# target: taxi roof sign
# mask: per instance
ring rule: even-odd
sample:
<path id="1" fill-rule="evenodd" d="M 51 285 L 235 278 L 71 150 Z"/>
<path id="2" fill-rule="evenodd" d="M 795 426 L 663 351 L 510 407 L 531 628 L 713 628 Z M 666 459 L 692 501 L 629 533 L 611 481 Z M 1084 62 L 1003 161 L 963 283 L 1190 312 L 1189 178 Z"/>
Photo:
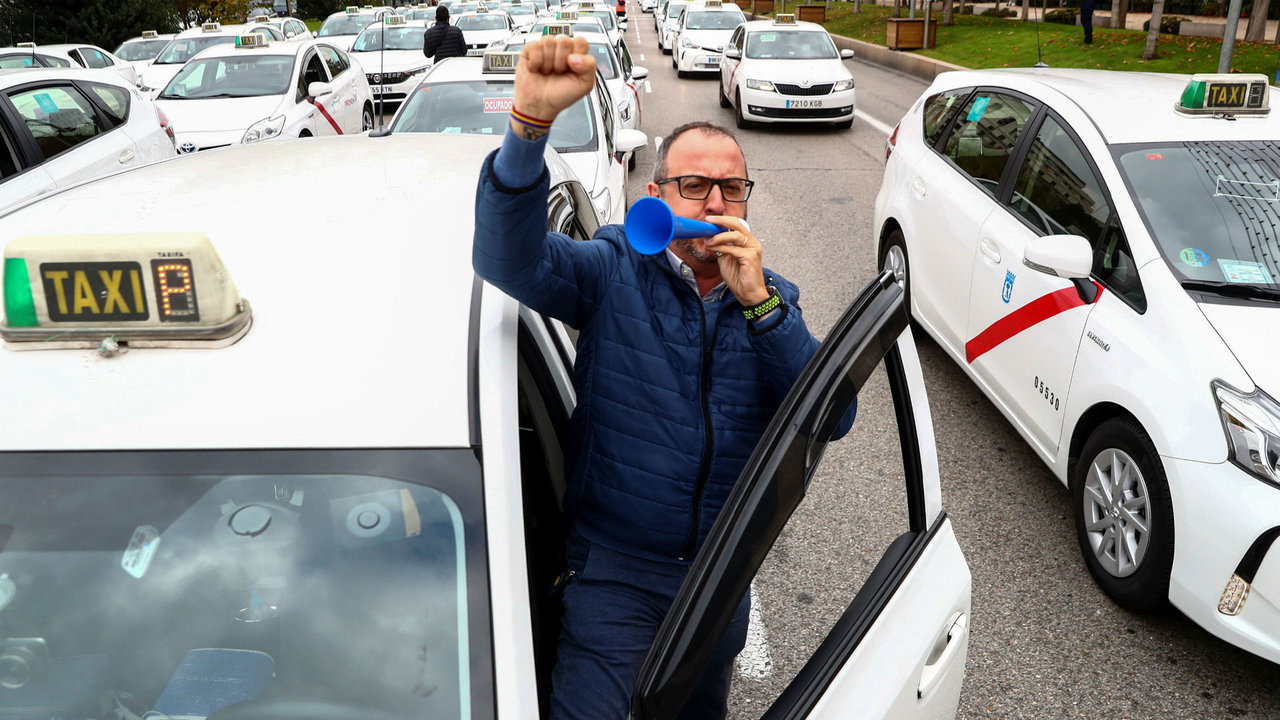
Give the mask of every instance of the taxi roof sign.
<path id="1" fill-rule="evenodd" d="M 500 74 L 515 73 L 520 51 L 501 51 L 493 50 L 484 52 L 482 73 Z"/>
<path id="2" fill-rule="evenodd" d="M 37 46 L 35 42 L 19 42 L 15 47 L 24 48 L 29 48 L 33 49 Z"/>
<path id="3" fill-rule="evenodd" d="M 773 24 L 780 25 L 796 25 L 796 19 L 794 14 L 777 14 L 774 19 Z"/>
<path id="4" fill-rule="evenodd" d="M 723 6 L 722 0 L 704 0 L 704 8 L 719 8 Z"/>
<path id="5" fill-rule="evenodd" d="M 242 35 L 237 35 L 235 42 L 235 48 L 247 49 L 267 47 L 269 43 L 266 37 L 260 34 L 253 33 Z"/>
<path id="6" fill-rule="evenodd" d="M 254 22 L 266 23 L 271 20 L 270 16 L 263 14 L 255 16 Z"/>
<path id="7" fill-rule="evenodd" d="M 158 37 L 158 32 L 154 30 L 143 30 L 141 36 L 143 38 L 154 38 Z"/>
<path id="8" fill-rule="evenodd" d="M 394 15 L 387 15 L 384 19 L 385 24 L 390 25 L 404 25 L 408 22 L 404 15 L 396 14 Z"/>
<path id="9" fill-rule="evenodd" d="M 566 23 L 558 23 L 548 23 L 544 25 L 542 33 L 544 37 L 560 35 L 571 37 L 573 36 L 572 24 Z"/>
<path id="10" fill-rule="evenodd" d="M 1176 112 L 1189 115 L 1262 115 L 1269 113 L 1269 85 L 1267 76 L 1262 74 L 1206 74 L 1193 74 L 1175 107 Z"/>
<path id="11" fill-rule="evenodd" d="M 214 21 L 203 23 L 201 27 L 203 32 L 221 32 L 221 26 L 219 22 Z"/>
<path id="12" fill-rule="evenodd" d="M 579 16 L 577 11 L 556 11 L 556 19 L 561 21 L 574 22 L 578 21 Z"/>
<path id="13" fill-rule="evenodd" d="M 353 14 L 358 14 L 360 10 L 358 6 L 345 6 L 345 13 L 350 15 Z"/>
<path id="14" fill-rule="evenodd" d="M 0 325 L 0 337 L 12 344 L 33 343 L 27 348 L 96 347 L 106 339 L 144 346 L 212 347 L 237 341 L 249 328 L 250 313 L 207 235 L 192 233 L 146 233 L 26 236 L 10 241 L 4 252 L 4 320 Z"/>

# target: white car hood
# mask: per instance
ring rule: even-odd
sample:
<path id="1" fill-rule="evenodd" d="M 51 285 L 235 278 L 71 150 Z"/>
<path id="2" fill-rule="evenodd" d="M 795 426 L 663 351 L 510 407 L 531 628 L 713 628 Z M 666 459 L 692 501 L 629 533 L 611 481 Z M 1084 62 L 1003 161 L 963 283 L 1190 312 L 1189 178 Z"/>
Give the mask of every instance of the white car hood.
<path id="1" fill-rule="evenodd" d="M 345 52 L 349 52 L 358 35 L 345 35 L 327 36 L 319 39 Z"/>
<path id="2" fill-rule="evenodd" d="M 168 64 L 150 64 L 140 73 L 141 85 L 159 91 L 163 90 L 184 65 L 180 63 L 172 63 Z"/>
<path id="3" fill-rule="evenodd" d="M 178 132 L 215 132 L 237 130 L 245 131 L 257 121 L 277 115 L 281 102 L 281 95 L 243 98 L 225 98 L 198 100 L 157 100 L 156 104 L 167 116 Z"/>
<path id="4" fill-rule="evenodd" d="M 738 70 L 742 77 L 778 82 L 799 84 L 802 79 L 814 84 L 833 83 L 837 81 L 851 79 L 852 75 L 842 61 L 838 59 L 812 60 L 744 60 Z"/>
<path id="5" fill-rule="evenodd" d="M 471 45 L 482 44 L 487 45 L 492 42 L 508 38 L 511 34 L 507 29 L 496 29 L 494 30 L 473 30 L 463 31 L 464 41 L 467 45 Z"/>
<path id="6" fill-rule="evenodd" d="M 1276 359 L 1280 354 L 1280 342 L 1275 331 L 1280 322 L 1280 306 L 1259 304 L 1255 306 L 1227 305 L 1211 303 L 1199 303 L 1200 309 L 1256 384 L 1274 398 L 1280 397 L 1280 364 Z M 1239 388 L 1245 392 L 1249 388 Z"/>
<path id="7" fill-rule="evenodd" d="M 401 72 L 421 68 L 431 64 L 431 60 L 419 50 L 393 50 L 384 52 L 352 52 L 348 55 L 358 62 L 363 70 L 367 74 L 386 72 Z"/>
<path id="8" fill-rule="evenodd" d="M 681 38 L 686 38 L 695 43 L 700 47 L 718 51 L 722 51 L 727 44 L 734 30 L 690 30 L 686 29 L 681 34 Z"/>

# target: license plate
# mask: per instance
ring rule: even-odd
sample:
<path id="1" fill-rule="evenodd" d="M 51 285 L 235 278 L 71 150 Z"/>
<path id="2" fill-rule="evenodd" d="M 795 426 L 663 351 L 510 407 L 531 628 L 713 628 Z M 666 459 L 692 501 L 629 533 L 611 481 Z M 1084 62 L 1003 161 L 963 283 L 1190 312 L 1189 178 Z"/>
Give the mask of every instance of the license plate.
<path id="1" fill-rule="evenodd" d="M 811 100 L 786 100 L 786 108 L 821 108 L 824 102 L 820 99 L 813 99 Z"/>
<path id="2" fill-rule="evenodd" d="M 719 66 L 721 59 L 720 57 L 710 57 L 705 59 L 704 64 L 711 66 Z"/>
<path id="3" fill-rule="evenodd" d="M 384 86 L 371 86 L 371 91 L 373 95 L 381 95 L 384 91 Z"/>

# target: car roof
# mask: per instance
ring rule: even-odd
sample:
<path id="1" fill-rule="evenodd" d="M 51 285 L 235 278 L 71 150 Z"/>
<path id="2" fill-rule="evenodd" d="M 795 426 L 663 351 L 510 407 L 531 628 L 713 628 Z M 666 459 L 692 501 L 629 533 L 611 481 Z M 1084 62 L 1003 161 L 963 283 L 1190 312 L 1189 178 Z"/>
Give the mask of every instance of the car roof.
<path id="1" fill-rule="evenodd" d="M 484 80 L 499 82 L 514 82 L 514 74 L 508 73 L 499 73 L 483 74 L 483 57 L 470 56 L 448 58 L 434 64 L 425 77 L 422 83 Z"/>
<path id="2" fill-rule="evenodd" d="M 160 33 L 153 37 L 148 37 L 138 36 L 127 39 L 121 45 L 133 42 L 163 40 L 167 40 L 176 37 L 176 33 Z"/>
<path id="3" fill-rule="evenodd" d="M 1274 140 L 1280 136 L 1280 116 L 1275 111 L 1265 116 L 1239 116 L 1236 120 L 1180 114 L 1174 108 L 1192 75 L 1101 70 L 1012 68 L 994 70 L 949 72 L 938 75 L 934 88 L 979 85 L 1003 86 L 1039 98 L 1056 109 L 1072 104 L 1088 115 L 1108 144 L 1220 140 Z"/>
<path id="4" fill-rule="evenodd" d="M 0 218 L 4 238 L 51 234 L 193 232 L 207 234 L 253 314 L 253 326 L 239 342 L 221 349 L 134 349 L 109 360 L 90 350 L 0 351 L 0 390 L 5 396 L 0 450 L 352 447 L 465 447 L 469 445 L 469 354 L 475 277 L 471 264 L 472 208 L 480 166 L 502 137 L 410 133 L 380 138 L 341 136 L 234 146 L 153 164 L 49 194 Z M 463 209 L 439 213 L 425 226 L 417 214 L 371 216 L 349 202 L 331 202 L 362 187 L 379 187 L 379 203 L 389 207 L 415 207 L 427 193 L 433 207 Z M 236 209 L 258 204 L 244 190 L 259 187 L 271 206 L 294 208 L 290 213 L 256 213 L 250 222 Z M 553 151 L 546 153 L 553 184 L 572 177 Z"/>
<path id="5" fill-rule="evenodd" d="M 294 56 L 299 55 L 305 50 L 317 44 L 316 40 L 309 38 L 303 38 L 300 40 L 272 41 L 261 47 L 239 47 L 232 43 L 216 45 L 206 48 L 195 54 L 191 59 L 206 59 L 214 57 L 230 57 L 260 55 Z"/>
<path id="6" fill-rule="evenodd" d="M 16 68 L 0 69 L 0 88 L 12 85 L 25 84 L 46 74 L 57 79 L 82 80 L 102 84 L 108 84 L 126 88 L 134 86 L 111 68 L 93 68 L 73 67 L 69 68 L 34 66 L 27 68 Z"/>
<path id="7" fill-rule="evenodd" d="M 784 30 L 789 31 L 798 30 L 828 32 L 823 26 L 815 23 L 798 21 L 794 24 L 778 24 L 771 20 L 754 20 L 743 23 L 744 31 L 751 32 L 766 30 Z"/>
<path id="8" fill-rule="evenodd" d="M 192 37 L 209 36 L 234 35 L 238 35 L 259 26 L 264 25 L 264 23 L 247 23 L 243 24 L 221 25 L 219 31 L 206 32 L 199 26 L 190 28 L 180 32 L 175 35 L 175 39 L 188 39 Z"/>

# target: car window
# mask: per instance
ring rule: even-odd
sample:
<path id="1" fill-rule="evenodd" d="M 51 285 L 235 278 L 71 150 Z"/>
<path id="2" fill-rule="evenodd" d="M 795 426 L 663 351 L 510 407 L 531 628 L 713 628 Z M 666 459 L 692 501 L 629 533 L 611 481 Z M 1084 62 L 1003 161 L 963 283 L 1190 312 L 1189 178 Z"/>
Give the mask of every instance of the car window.
<path id="1" fill-rule="evenodd" d="M 317 47 L 317 51 L 325 63 L 328 68 L 331 78 L 336 78 L 343 72 L 348 69 L 349 65 L 337 50 L 327 46 L 321 45 Z"/>
<path id="2" fill-rule="evenodd" d="M 127 61 L 138 61 L 149 60 L 156 57 L 163 48 L 168 44 L 168 40 L 160 39 L 130 41 L 123 44 L 113 53 L 121 59 Z"/>
<path id="3" fill-rule="evenodd" d="M 591 55 L 595 57 L 598 69 L 603 77 L 607 80 L 619 77 L 618 69 L 615 63 L 613 54 L 609 45 L 600 43 L 590 43 L 589 48 Z"/>
<path id="4" fill-rule="evenodd" d="M 967 88 L 962 90 L 955 90 L 947 91 L 933 95 L 926 102 L 923 112 L 923 132 L 926 143 L 931 147 L 935 146 L 950 122 L 951 119 L 971 90 Z"/>
<path id="5" fill-rule="evenodd" d="M 313 82 L 329 82 L 324 63 L 316 53 L 308 53 L 304 70 L 299 75 L 299 83 L 297 93 L 297 101 L 301 102 L 303 98 L 309 96 L 308 86 Z"/>
<path id="6" fill-rule="evenodd" d="M 1118 219 L 1113 217 L 1105 231 L 1101 241 L 1095 245 L 1093 268 L 1093 274 L 1110 290 L 1126 300 L 1139 312 L 1145 312 L 1147 304 L 1138 273 L 1138 268 Z"/>
<path id="7" fill-rule="evenodd" d="M 618 44 L 618 53 L 623 77 L 628 79 L 632 78 L 634 63 L 628 48 L 625 43 Z"/>
<path id="8" fill-rule="evenodd" d="M 1093 244 L 1098 243 L 1110 213 L 1110 208 L 1100 182 L 1089 165 L 1083 152 L 1072 138 L 1052 116 L 1047 116 L 1032 142 L 1016 180 L 1010 207 L 1033 226 L 1041 235 L 1066 234 L 1083 236 Z"/>
<path id="9" fill-rule="evenodd" d="M 605 140 L 605 149 L 611 151 L 614 146 L 613 142 L 614 136 L 613 113 L 613 106 L 609 99 L 606 89 L 597 82 L 596 91 L 596 101 L 601 117 L 604 130 Z"/>
<path id="10" fill-rule="evenodd" d="M 262 26 L 251 30 L 252 33 L 263 35 L 270 40 L 279 41 L 283 41 L 287 38 L 278 29 L 272 26 Z"/>
<path id="11" fill-rule="evenodd" d="M 979 90 L 963 107 L 956 116 L 942 153 L 950 158 L 958 167 L 994 195 L 1010 155 L 1035 107 L 1015 96 Z"/>
<path id="12" fill-rule="evenodd" d="M 11 132 L 7 126 L 0 124 L 0 182 L 18 173 L 22 169 L 22 162 L 17 151 L 17 144 Z"/>
<path id="13" fill-rule="evenodd" d="M 40 63 L 31 55 L 7 55 L 0 58 L 0 69 L 20 69 L 32 67 L 41 67 Z"/>
<path id="14" fill-rule="evenodd" d="M 95 84 L 88 84 L 89 89 L 104 103 L 109 114 L 117 121 L 123 121 L 127 119 L 128 115 L 130 96 L 128 92 L 118 87 Z"/>
<path id="15" fill-rule="evenodd" d="M 72 52 L 75 57 L 88 68 L 102 68 L 108 65 L 107 59 L 99 52 L 91 48 L 80 48 Z"/>
<path id="16" fill-rule="evenodd" d="M 57 86 L 21 90 L 7 94 L 8 100 L 21 117 L 25 127 L 47 160 L 101 134 L 106 130 L 94 110 L 91 102 L 72 86 Z"/>
<path id="17" fill-rule="evenodd" d="M 183 64 L 200 51 L 212 46 L 224 44 L 231 44 L 235 42 L 235 37 L 230 35 L 213 35 L 215 36 L 196 37 L 177 39 L 171 41 L 155 60 L 153 64 Z"/>
<path id="18" fill-rule="evenodd" d="M 66 68 L 71 67 L 71 63 L 66 59 L 58 57 L 46 55 L 40 55 L 38 56 L 48 67 L 57 67 Z"/>

